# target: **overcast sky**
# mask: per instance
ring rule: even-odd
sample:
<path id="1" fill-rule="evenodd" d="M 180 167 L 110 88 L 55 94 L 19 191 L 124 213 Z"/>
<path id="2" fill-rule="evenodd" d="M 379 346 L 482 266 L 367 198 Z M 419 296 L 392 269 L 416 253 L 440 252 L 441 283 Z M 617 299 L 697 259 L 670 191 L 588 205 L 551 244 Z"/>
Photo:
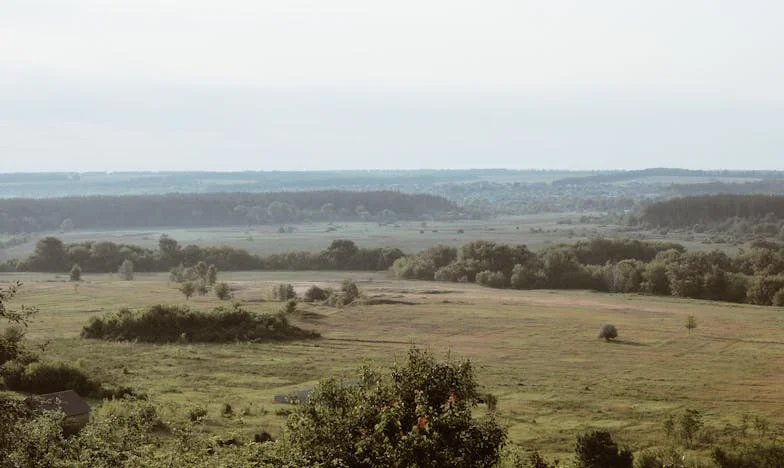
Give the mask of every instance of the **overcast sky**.
<path id="1" fill-rule="evenodd" d="M 773 0 L 573 0 L 509 1 L 363 0 L 0 0 L 0 172 L 60 170 L 271 170 L 482 167 L 603 169 L 652 167 L 784 169 L 784 3 Z"/>

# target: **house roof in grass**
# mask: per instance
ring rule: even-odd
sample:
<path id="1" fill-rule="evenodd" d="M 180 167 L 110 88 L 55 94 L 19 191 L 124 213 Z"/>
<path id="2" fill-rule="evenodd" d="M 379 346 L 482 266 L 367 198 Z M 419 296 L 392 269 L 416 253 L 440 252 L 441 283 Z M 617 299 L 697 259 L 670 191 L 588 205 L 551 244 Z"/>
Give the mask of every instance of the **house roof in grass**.
<path id="1" fill-rule="evenodd" d="M 34 396 L 34 398 L 41 409 L 49 411 L 61 411 L 67 416 L 75 416 L 85 414 L 91 411 L 90 407 L 77 393 L 72 390 L 65 391 Z"/>

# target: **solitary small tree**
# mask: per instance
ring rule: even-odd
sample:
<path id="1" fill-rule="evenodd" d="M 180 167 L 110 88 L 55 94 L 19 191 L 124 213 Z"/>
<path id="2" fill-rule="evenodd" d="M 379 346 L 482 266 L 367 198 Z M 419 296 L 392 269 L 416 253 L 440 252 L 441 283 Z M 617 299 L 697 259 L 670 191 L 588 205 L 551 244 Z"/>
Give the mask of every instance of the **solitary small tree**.
<path id="1" fill-rule="evenodd" d="M 618 337 L 618 332 L 616 327 L 612 324 L 607 324 L 602 327 L 598 338 L 603 338 L 607 341 L 611 341 Z"/>
<path id="2" fill-rule="evenodd" d="M 75 282 L 81 281 L 82 271 L 81 267 L 77 264 L 74 264 L 70 272 L 70 281 Z"/>
<path id="3" fill-rule="evenodd" d="M 192 295 L 193 295 L 196 290 L 196 285 L 195 287 L 194 283 L 189 281 L 190 282 L 186 282 L 182 283 L 179 289 L 186 298 L 187 301 Z"/>
<path id="4" fill-rule="evenodd" d="M 228 300 L 231 296 L 231 291 L 229 286 L 226 282 L 221 282 L 216 285 L 214 289 L 217 298 L 221 300 Z"/>
<path id="5" fill-rule="evenodd" d="M 671 414 L 665 418 L 663 425 L 665 430 L 665 435 L 668 440 L 674 433 L 675 429 L 675 417 Z"/>
<path id="6" fill-rule="evenodd" d="M 272 298 L 281 301 L 286 301 L 290 299 L 296 299 L 296 293 L 293 286 L 290 284 L 279 284 L 274 286 L 272 290 Z"/>
<path id="7" fill-rule="evenodd" d="M 295 299 L 291 299 L 286 302 L 286 303 L 283 309 L 283 312 L 288 314 L 292 314 L 296 312 L 297 308 L 297 302 Z"/>
<path id="8" fill-rule="evenodd" d="M 347 279 L 342 282 L 341 286 L 341 290 L 345 296 L 345 301 L 347 304 L 352 302 L 357 299 L 360 295 L 360 291 L 354 280 Z"/>
<path id="9" fill-rule="evenodd" d="M 207 273 L 207 282 L 210 286 L 214 286 L 216 284 L 218 271 L 216 266 L 213 264 L 209 266 Z"/>
<path id="10" fill-rule="evenodd" d="M 69 218 L 63 220 L 60 226 L 60 232 L 65 233 L 73 231 L 75 227 L 73 221 Z"/>
<path id="11" fill-rule="evenodd" d="M 690 335 L 692 330 L 696 328 L 697 328 L 697 323 L 696 319 L 694 315 L 689 315 L 686 322 L 685 326 L 688 330 Z"/>
<path id="12" fill-rule="evenodd" d="M 208 271 L 209 267 L 207 265 L 204 261 L 200 261 L 193 267 L 195 272 L 199 279 L 201 279 L 205 281 L 207 280 Z"/>
<path id="13" fill-rule="evenodd" d="M 691 409 L 687 409 L 678 417 L 678 422 L 680 434 L 686 447 L 690 448 L 695 437 L 703 425 L 702 416 L 697 410 Z"/>
<path id="14" fill-rule="evenodd" d="M 118 270 L 118 274 L 121 279 L 126 281 L 130 281 L 134 279 L 134 265 L 132 261 L 126 258 L 122 263 Z"/>

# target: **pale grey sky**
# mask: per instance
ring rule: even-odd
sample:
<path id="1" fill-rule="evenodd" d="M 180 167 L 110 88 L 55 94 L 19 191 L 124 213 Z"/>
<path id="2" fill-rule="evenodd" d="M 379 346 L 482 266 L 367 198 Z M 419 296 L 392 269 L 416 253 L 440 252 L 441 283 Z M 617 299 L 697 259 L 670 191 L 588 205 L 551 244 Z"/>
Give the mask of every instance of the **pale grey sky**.
<path id="1" fill-rule="evenodd" d="M 780 27 L 784 4 L 776 1 L 696 0 L 493 1 L 243 0 L 0 0 L 0 172 L 55 170 L 240 170 L 505 167 L 512 168 L 634 168 L 655 166 L 784 169 L 784 30 Z"/>

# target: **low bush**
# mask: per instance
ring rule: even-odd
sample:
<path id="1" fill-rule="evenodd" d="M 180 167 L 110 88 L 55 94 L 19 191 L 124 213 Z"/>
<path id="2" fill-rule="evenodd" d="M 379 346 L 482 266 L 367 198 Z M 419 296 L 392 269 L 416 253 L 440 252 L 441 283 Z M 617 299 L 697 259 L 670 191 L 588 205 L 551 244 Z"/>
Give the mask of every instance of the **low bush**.
<path id="1" fill-rule="evenodd" d="M 323 301 L 327 299 L 328 295 L 327 291 L 315 285 L 313 285 L 305 292 L 303 300 L 306 302 L 310 302 Z"/>
<path id="2" fill-rule="evenodd" d="M 324 292 L 328 295 L 323 304 L 335 307 L 341 307 L 352 303 L 361 297 L 361 292 L 356 284 L 353 280 L 347 279 L 342 282 L 340 289 L 336 290 L 329 290 Z"/>
<path id="3" fill-rule="evenodd" d="M 487 270 L 482 271 L 476 275 L 476 282 L 484 286 L 495 288 L 503 288 L 508 286 L 508 282 L 503 272 L 499 271 L 494 272 Z"/>
<path id="4" fill-rule="evenodd" d="M 281 311 L 282 312 L 286 314 L 292 314 L 296 312 L 297 312 L 297 301 L 293 299 L 291 299 L 286 302 Z"/>
<path id="5" fill-rule="evenodd" d="M 614 324 L 608 324 L 603 326 L 600 332 L 599 337 L 604 339 L 607 341 L 613 340 L 618 337 L 618 331 Z"/>
<path id="6" fill-rule="evenodd" d="M 777 468 L 782 466 L 784 458 L 784 447 L 774 444 L 758 444 L 740 448 L 734 447 L 728 450 L 721 447 L 714 448 L 712 455 L 713 460 L 719 468 Z"/>
<path id="7" fill-rule="evenodd" d="M 631 452 L 625 449 L 620 449 L 607 431 L 594 431 L 589 433 L 578 436 L 575 450 L 576 460 L 576 467 L 581 468 L 595 468 L 602 467 L 625 468 L 632 468 L 633 464 L 633 456 Z"/>
<path id="8" fill-rule="evenodd" d="M 124 341 L 138 340 L 143 342 L 162 343 L 172 343 L 184 341 L 199 342 L 226 342 L 245 341 L 256 342 L 319 338 L 319 333 L 302 329 L 290 324 L 283 314 L 259 314 L 244 310 L 240 305 L 236 304 L 230 307 L 219 307 L 210 312 L 194 311 L 186 307 L 157 305 L 145 310 L 134 312 L 124 308 L 117 313 L 111 313 L 99 318 L 95 317 L 83 328 L 81 336 L 85 338 Z"/>
<path id="9" fill-rule="evenodd" d="M 188 411 L 188 419 L 192 422 L 201 422 L 205 420 L 208 414 L 208 412 L 206 408 L 200 406 L 196 406 L 198 407 L 193 408 Z"/>

